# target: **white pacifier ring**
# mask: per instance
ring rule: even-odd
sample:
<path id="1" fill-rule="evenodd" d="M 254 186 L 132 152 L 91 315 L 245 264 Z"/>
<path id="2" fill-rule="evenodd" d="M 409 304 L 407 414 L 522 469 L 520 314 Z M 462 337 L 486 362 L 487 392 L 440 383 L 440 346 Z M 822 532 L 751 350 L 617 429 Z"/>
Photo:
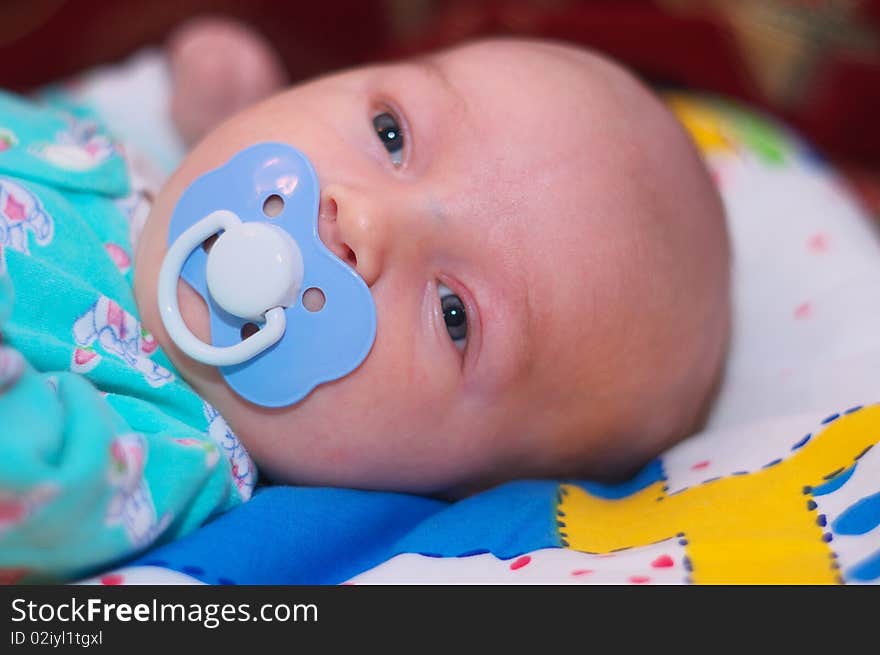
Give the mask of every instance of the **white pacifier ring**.
<path id="1" fill-rule="evenodd" d="M 242 222 L 235 213 L 227 210 L 216 210 L 190 226 L 172 244 L 159 271 L 158 301 L 163 322 L 169 335 L 182 351 L 197 361 L 216 366 L 234 365 L 248 360 L 275 344 L 284 334 L 286 323 L 284 308 L 296 303 L 303 280 L 303 259 L 297 243 L 290 235 L 276 226 L 260 222 Z M 225 312 L 249 321 L 265 321 L 265 325 L 255 334 L 232 346 L 220 347 L 207 344 L 196 337 L 187 327 L 180 314 L 177 296 L 177 282 L 184 264 L 192 251 L 221 230 L 223 231 L 207 254 L 206 281 L 211 297 Z"/>

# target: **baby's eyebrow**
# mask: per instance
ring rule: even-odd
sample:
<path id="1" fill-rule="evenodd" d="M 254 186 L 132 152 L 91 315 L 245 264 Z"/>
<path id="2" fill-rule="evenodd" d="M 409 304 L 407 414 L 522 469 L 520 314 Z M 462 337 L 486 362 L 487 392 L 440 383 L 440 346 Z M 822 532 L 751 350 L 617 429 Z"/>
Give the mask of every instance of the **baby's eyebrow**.
<path id="1" fill-rule="evenodd" d="M 426 56 L 411 59 L 410 64 L 427 76 L 435 78 L 459 103 L 463 103 L 463 98 L 458 90 L 450 81 L 442 67 L 433 58 Z"/>

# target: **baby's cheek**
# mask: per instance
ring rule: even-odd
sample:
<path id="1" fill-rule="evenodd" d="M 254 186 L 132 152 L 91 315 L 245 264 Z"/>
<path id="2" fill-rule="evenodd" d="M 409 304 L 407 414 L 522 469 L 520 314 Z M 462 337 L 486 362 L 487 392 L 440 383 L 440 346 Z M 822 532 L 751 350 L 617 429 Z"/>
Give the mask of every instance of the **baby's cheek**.
<path id="1" fill-rule="evenodd" d="M 236 432 L 240 440 L 256 465 L 261 480 L 276 483 L 291 483 L 302 482 L 302 473 L 298 470 L 304 459 L 303 453 L 297 454 L 298 447 L 294 439 L 288 439 L 285 429 L 252 428 L 238 428 Z"/>
<path id="2" fill-rule="evenodd" d="M 243 426 L 240 437 L 266 480 L 296 484 L 330 485 L 417 492 L 429 492 L 448 487 L 484 457 L 482 440 L 468 437 L 467 425 L 481 422 L 462 415 L 463 402 L 455 395 L 455 385 L 440 385 L 428 366 L 423 379 L 407 364 L 389 356 L 381 347 L 364 362 L 363 368 L 344 378 L 319 386 L 300 403 L 282 410 L 261 410 L 245 403 L 236 404 L 238 424 Z"/>
<path id="3" fill-rule="evenodd" d="M 182 280 L 179 280 L 177 286 L 178 299 L 181 316 L 186 324 L 196 337 L 205 342 L 210 342 L 210 320 L 208 306 L 204 299 L 188 284 Z"/>

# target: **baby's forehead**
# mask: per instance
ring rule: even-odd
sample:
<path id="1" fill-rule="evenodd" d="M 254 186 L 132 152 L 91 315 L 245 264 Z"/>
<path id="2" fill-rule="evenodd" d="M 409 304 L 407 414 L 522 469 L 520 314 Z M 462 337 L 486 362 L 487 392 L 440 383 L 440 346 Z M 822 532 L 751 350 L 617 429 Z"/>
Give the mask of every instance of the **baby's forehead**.
<path id="1" fill-rule="evenodd" d="M 468 44 L 421 58 L 421 65 L 434 69 L 461 96 L 469 111 L 469 117 L 481 130 L 506 129 L 522 148 L 564 148 L 589 135 L 598 138 L 634 128 L 633 119 L 652 109 L 651 97 L 628 71 L 601 56 L 577 47 L 555 42 L 499 39 Z"/>
<path id="2" fill-rule="evenodd" d="M 579 47 L 561 42 L 542 40 L 512 39 L 490 39 L 469 43 L 431 54 L 422 59 L 435 62 L 454 77 L 457 72 L 485 81 L 499 76 L 520 85 L 520 93 L 526 94 L 531 88 L 571 95 L 589 88 L 606 85 L 616 76 L 628 74 L 622 68 L 598 54 Z"/>
<path id="3" fill-rule="evenodd" d="M 582 48 L 556 41 L 520 38 L 490 38 L 468 42 L 431 53 L 426 57 L 441 60 L 453 60 L 474 61 L 485 67 L 502 61 L 517 66 L 527 62 L 538 65 L 550 65 L 557 64 L 564 60 L 568 60 L 573 63 L 589 63 L 591 56 L 590 52 Z"/>

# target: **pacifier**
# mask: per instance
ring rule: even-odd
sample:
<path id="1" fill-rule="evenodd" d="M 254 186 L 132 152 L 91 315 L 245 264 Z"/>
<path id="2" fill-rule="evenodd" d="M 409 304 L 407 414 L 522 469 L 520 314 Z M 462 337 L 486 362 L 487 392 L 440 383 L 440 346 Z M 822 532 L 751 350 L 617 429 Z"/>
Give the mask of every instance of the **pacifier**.
<path id="1" fill-rule="evenodd" d="M 302 152 L 284 143 L 260 143 L 236 153 L 226 164 L 199 177 L 184 191 L 172 214 L 168 236 L 169 248 L 160 271 L 158 289 L 159 311 L 169 336 L 184 353 L 203 363 L 216 366 L 233 391 L 255 404 L 271 407 L 289 406 L 303 399 L 317 385 L 346 376 L 360 365 L 372 348 L 376 327 L 375 305 L 369 289 L 361 277 L 322 243 L 318 236 L 319 184 L 313 166 Z M 177 278 L 183 278 L 207 303 L 210 315 L 211 344 L 201 341 L 188 329 L 180 314 L 177 297 Z M 307 292 L 323 300 L 323 306 L 302 302 Z"/>

